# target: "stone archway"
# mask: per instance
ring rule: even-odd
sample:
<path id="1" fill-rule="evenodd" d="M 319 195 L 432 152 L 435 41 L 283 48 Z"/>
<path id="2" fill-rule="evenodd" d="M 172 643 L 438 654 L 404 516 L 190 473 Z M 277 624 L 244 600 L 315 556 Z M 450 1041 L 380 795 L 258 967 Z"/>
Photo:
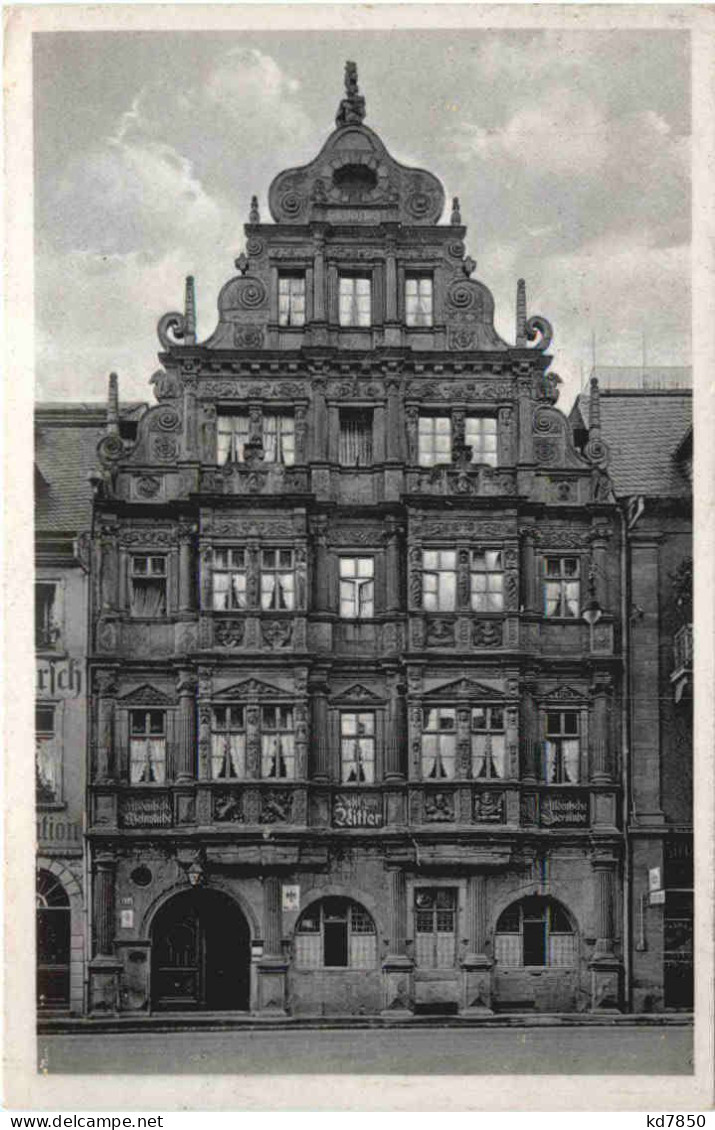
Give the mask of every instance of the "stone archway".
<path id="1" fill-rule="evenodd" d="M 199 887 L 186 889 L 164 902 L 155 915 L 151 927 L 152 954 L 151 977 L 152 1008 L 164 1010 L 248 1010 L 250 995 L 250 932 L 247 920 L 235 901 L 221 891 Z"/>

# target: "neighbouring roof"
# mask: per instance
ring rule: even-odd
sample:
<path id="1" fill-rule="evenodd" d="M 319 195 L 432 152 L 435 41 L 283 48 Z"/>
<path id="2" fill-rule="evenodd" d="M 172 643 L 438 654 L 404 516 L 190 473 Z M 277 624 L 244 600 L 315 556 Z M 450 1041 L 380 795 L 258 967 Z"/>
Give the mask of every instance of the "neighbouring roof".
<path id="1" fill-rule="evenodd" d="M 601 391 L 626 390 L 654 391 L 677 390 L 690 390 L 693 384 L 692 368 L 688 366 L 595 366 L 591 373 L 591 377 L 597 377 Z"/>
<path id="2" fill-rule="evenodd" d="M 685 497 L 691 493 L 691 486 L 682 463 L 684 442 L 692 426 L 692 392 L 684 390 L 643 391 L 627 390 L 611 391 L 600 389 L 601 435 L 610 450 L 609 470 L 617 496 L 642 495 L 665 497 Z M 580 394 L 571 413 L 572 422 L 577 428 L 581 423 L 588 428 L 590 412 L 590 398 Z"/>
<path id="3" fill-rule="evenodd" d="M 95 449 L 106 427 L 106 404 L 99 402 L 64 402 L 60 403 L 38 403 L 35 407 L 35 529 L 38 534 L 60 533 L 73 534 L 89 528 L 92 514 L 92 490 L 87 475 L 100 469 Z M 120 406 L 120 420 L 136 420 L 148 406 L 137 402 Z"/>

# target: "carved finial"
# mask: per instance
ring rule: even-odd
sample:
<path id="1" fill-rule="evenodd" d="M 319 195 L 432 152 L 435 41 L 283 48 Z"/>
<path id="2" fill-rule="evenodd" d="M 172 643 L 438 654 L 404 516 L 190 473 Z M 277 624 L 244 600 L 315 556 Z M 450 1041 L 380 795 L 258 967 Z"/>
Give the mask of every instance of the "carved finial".
<path id="1" fill-rule="evenodd" d="M 236 267 L 242 275 L 246 274 L 250 264 L 249 260 L 243 251 L 234 261 Z"/>
<path id="2" fill-rule="evenodd" d="M 254 224 L 260 223 L 260 215 L 258 201 L 258 196 L 252 195 L 249 214 L 249 223 Z"/>
<path id="3" fill-rule="evenodd" d="M 600 390 L 597 378 L 593 376 L 590 381 L 589 427 L 589 439 L 600 439 L 601 427 L 600 396 Z"/>
<path id="4" fill-rule="evenodd" d="M 107 422 L 106 435 L 119 435 L 119 411 L 118 388 L 118 377 L 116 373 L 112 372 L 109 376 L 108 385 Z"/>
<path id="5" fill-rule="evenodd" d="M 346 61 L 344 75 L 345 97 L 340 103 L 335 122 L 338 127 L 350 124 L 359 124 L 364 120 L 366 112 L 365 99 L 359 92 L 356 62 Z"/>
<path id="6" fill-rule="evenodd" d="M 526 306 L 526 284 L 524 279 L 519 279 L 517 283 L 516 314 L 516 344 L 517 348 L 523 348 L 527 347 L 526 326 L 527 311 Z"/>
<path id="7" fill-rule="evenodd" d="M 455 196 L 452 202 L 451 225 L 461 225 L 462 221 L 461 215 L 459 198 Z"/>
<path id="8" fill-rule="evenodd" d="M 468 256 L 464 259 L 462 266 L 466 277 L 470 277 L 476 269 L 477 265 L 476 261 L 472 257 Z"/>
<path id="9" fill-rule="evenodd" d="M 195 301 L 194 276 L 187 276 L 185 286 L 184 330 L 184 343 L 188 345 L 193 345 L 196 341 L 196 310 Z"/>

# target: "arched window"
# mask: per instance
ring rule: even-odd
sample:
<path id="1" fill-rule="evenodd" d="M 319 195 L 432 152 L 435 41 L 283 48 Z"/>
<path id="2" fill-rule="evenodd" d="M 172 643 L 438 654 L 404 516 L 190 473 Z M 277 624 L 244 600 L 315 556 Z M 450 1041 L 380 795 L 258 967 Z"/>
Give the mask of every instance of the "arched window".
<path id="1" fill-rule="evenodd" d="M 547 967 L 564 968 L 573 966 L 575 959 L 575 935 L 566 911 L 553 900 L 538 896 L 533 896 L 511 904 L 501 915 L 497 924 L 495 936 L 495 957 L 497 964 L 503 967 Z"/>
<path id="2" fill-rule="evenodd" d="M 36 899 L 37 934 L 37 993 L 38 1007 L 42 1009 L 68 1008 L 70 1000 L 70 905 L 68 896 L 60 881 L 47 870 L 39 870 L 37 874 Z"/>
<path id="3" fill-rule="evenodd" d="M 361 905 L 350 899 L 339 897 L 329 897 L 313 904 L 305 910 L 298 923 L 295 936 L 295 963 L 298 968 L 371 968 L 375 966 L 377 957 L 375 922 Z"/>

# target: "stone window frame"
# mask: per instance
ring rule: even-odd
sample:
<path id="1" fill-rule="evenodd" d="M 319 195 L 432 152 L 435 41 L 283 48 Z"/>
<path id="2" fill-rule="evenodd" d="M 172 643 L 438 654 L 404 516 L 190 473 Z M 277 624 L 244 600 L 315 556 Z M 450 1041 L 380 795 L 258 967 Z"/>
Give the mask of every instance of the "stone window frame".
<path id="1" fill-rule="evenodd" d="M 199 583 L 200 612 L 218 618 L 235 616 L 244 617 L 254 616 L 271 618 L 306 616 L 308 609 L 308 555 L 306 538 L 277 537 L 217 536 L 202 538 L 199 551 L 200 569 Z M 214 609 L 214 554 L 216 550 L 233 552 L 242 551 L 245 555 L 246 599 L 243 607 L 224 609 Z M 288 550 L 292 552 L 293 593 L 293 605 L 292 609 L 263 608 L 262 597 L 263 552 Z"/>
<path id="2" fill-rule="evenodd" d="M 519 734 L 518 709 L 517 703 L 497 694 L 472 694 L 461 696 L 453 694 L 441 694 L 438 689 L 423 695 L 419 701 L 412 701 L 412 723 L 411 742 L 419 741 L 420 750 L 418 779 L 425 785 L 443 784 L 447 786 L 464 783 L 505 785 L 519 780 L 518 752 L 512 753 L 511 745 L 518 749 Z M 455 771 L 452 777 L 431 778 L 424 776 L 424 763 L 423 744 L 425 711 L 432 709 L 452 709 L 455 713 Z M 494 708 L 502 710 L 504 718 L 504 747 L 504 776 L 473 777 L 474 760 L 474 736 L 480 732 L 473 729 L 473 711 L 480 708 L 490 710 Z M 414 711 L 419 711 L 419 726 L 415 725 L 416 717 Z"/>
<path id="3" fill-rule="evenodd" d="M 588 570 L 583 567 L 588 561 L 587 551 L 578 549 L 556 550 L 552 551 L 545 549 L 538 553 L 538 570 L 540 594 L 541 615 L 545 621 L 576 624 L 581 623 L 581 612 L 584 595 L 583 583 L 587 578 Z M 547 559 L 575 559 L 578 563 L 578 573 L 576 579 L 579 585 L 578 612 L 574 615 L 564 615 L 560 613 L 549 615 L 547 611 L 547 582 L 559 581 L 561 592 L 560 600 L 562 604 L 566 600 L 565 593 L 565 586 L 569 581 L 562 572 L 558 577 L 549 578 L 547 574 Z"/>
<path id="4" fill-rule="evenodd" d="M 128 608 L 129 616 L 134 620 L 145 620 L 153 622 L 164 622 L 172 613 L 173 608 L 175 555 L 172 549 L 165 548 L 155 549 L 135 545 L 128 550 L 126 564 Z M 135 580 L 140 581 L 144 579 L 151 581 L 163 580 L 164 604 L 162 611 L 150 615 L 135 608 Z M 152 567 L 145 575 L 135 570 L 135 561 L 145 558 L 147 562 L 160 559 L 164 560 L 164 572 L 155 574 Z"/>
<path id="5" fill-rule="evenodd" d="M 201 757 L 199 761 L 199 775 L 201 779 L 213 780 L 225 785 L 253 783 L 259 781 L 274 783 L 293 783 L 305 778 L 297 776 L 301 759 L 307 771 L 307 725 L 308 709 L 306 700 L 300 696 L 277 688 L 275 693 L 247 693 L 241 696 L 234 695 L 229 687 L 223 691 L 219 690 L 199 702 L 199 745 L 207 744 L 207 756 L 204 755 L 205 769 L 201 771 Z M 213 720 L 215 708 L 239 708 L 243 710 L 245 739 L 244 772 L 243 777 L 212 777 L 212 752 Z M 276 776 L 263 776 L 264 737 L 276 731 L 263 729 L 263 710 L 267 707 L 290 709 L 292 714 L 293 728 L 292 775 L 282 777 Z"/>
<path id="6" fill-rule="evenodd" d="M 332 695 L 328 701 L 328 742 L 333 751 L 329 769 L 331 781 L 343 790 L 369 790 L 382 787 L 385 775 L 386 745 L 388 734 L 388 721 L 389 699 L 381 694 L 371 694 L 365 697 L 356 697 L 348 691 Z M 342 782 L 341 714 L 373 713 L 375 717 L 374 744 L 374 783 Z"/>
<path id="7" fill-rule="evenodd" d="M 538 769 L 537 784 L 550 789 L 575 789 L 587 787 L 590 777 L 590 755 L 591 717 L 593 701 L 586 691 L 567 699 L 557 698 L 553 694 L 537 696 L 538 756 Z M 578 715 L 579 753 L 579 767 L 578 780 L 574 782 L 547 782 L 544 777 L 545 753 L 544 745 L 547 739 L 547 713 L 574 713 Z"/>
<path id="8" fill-rule="evenodd" d="M 366 331 L 371 329 L 377 324 L 376 311 L 376 283 L 375 270 L 370 268 L 340 265 L 337 270 L 337 284 L 336 288 L 337 308 L 337 324 L 340 329 L 349 331 L 360 330 Z M 369 315 L 367 322 L 355 321 L 343 322 L 342 317 L 341 286 L 342 280 L 367 280 L 369 284 L 369 300 L 370 304 Z M 355 288 L 353 288 L 353 305 L 358 298 Z"/>
<path id="9" fill-rule="evenodd" d="M 176 776 L 176 758 L 178 754 L 179 728 L 179 704 L 167 695 L 163 695 L 155 701 L 133 701 L 131 695 L 115 698 L 114 711 L 116 730 L 117 766 L 119 779 L 132 789 L 164 789 L 171 785 Z M 130 716 L 133 711 L 147 712 L 160 710 L 164 715 L 165 764 L 165 778 L 163 782 L 131 782 L 131 720 Z"/>
<path id="10" fill-rule="evenodd" d="M 308 287 L 307 270 L 298 268 L 279 268 L 277 272 L 277 287 L 278 325 L 280 329 L 303 329 L 307 322 L 307 309 Z M 302 317 L 298 316 L 297 320 L 292 319 L 292 303 L 293 293 L 290 287 L 288 292 L 287 315 L 286 320 L 282 319 L 281 302 L 282 295 L 281 284 L 284 280 L 288 281 L 301 280 L 303 284 L 302 293 Z"/>
<path id="11" fill-rule="evenodd" d="M 505 437 L 502 416 L 503 404 L 471 403 L 465 400 L 448 403 L 439 400 L 427 399 L 415 402 L 408 399 L 405 404 L 407 425 L 408 465 L 424 472 L 430 468 L 458 469 L 455 462 L 455 456 L 459 458 L 461 469 L 467 468 L 476 472 L 480 466 L 492 472 L 509 465 L 509 440 Z M 420 419 L 439 416 L 450 420 L 450 456 L 442 462 L 423 463 L 420 456 Z M 469 461 L 465 463 L 462 455 L 466 442 L 465 424 L 467 418 L 488 418 L 496 420 L 496 458 L 494 462 L 486 462 L 482 459 L 474 459 L 472 454 Z"/>
<path id="12" fill-rule="evenodd" d="M 281 468 L 288 470 L 305 461 L 304 441 L 305 435 L 304 417 L 308 407 L 308 401 L 302 398 L 269 399 L 264 393 L 258 396 L 216 403 L 210 422 L 209 434 L 206 440 L 208 460 L 219 468 L 236 467 L 247 472 L 254 468 L 242 452 L 242 458 L 219 460 L 219 422 L 222 418 L 245 419 L 247 423 L 244 445 L 259 442 L 263 448 L 264 436 L 263 420 L 265 416 L 290 417 L 293 421 L 293 459 L 289 463 L 281 459 L 270 462 L 265 459 L 259 461 L 258 466 L 268 468 Z"/>
<path id="13" fill-rule="evenodd" d="M 411 331 L 417 329 L 433 329 L 435 324 L 435 273 L 434 269 L 405 268 L 402 283 L 401 307 L 406 328 Z M 431 283 L 429 321 L 409 321 L 408 284 L 413 281 L 421 282 L 427 280 Z"/>
<path id="14" fill-rule="evenodd" d="M 338 577 L 338 611 L 340 620 L 349 623 L 362 623 L 375 620 L 377 600 L 377 564 L 376 555 L 371 552 L 360 553 L 338 551 L 337 555 Z M 372 564 L 372 574 L 361 579 L 356 573 L 353 577 L 343 576 L 342 567 L 343 561 L 351 561 L 355 563 L 369 560 Z M 352 616 L 344 615 L 342 609 L 342 587 L 344 583 L 350 584 L 355 593 L 356 615 Z M 370 615 L 360 615 L 360 589 L 372 585 Z"/>

